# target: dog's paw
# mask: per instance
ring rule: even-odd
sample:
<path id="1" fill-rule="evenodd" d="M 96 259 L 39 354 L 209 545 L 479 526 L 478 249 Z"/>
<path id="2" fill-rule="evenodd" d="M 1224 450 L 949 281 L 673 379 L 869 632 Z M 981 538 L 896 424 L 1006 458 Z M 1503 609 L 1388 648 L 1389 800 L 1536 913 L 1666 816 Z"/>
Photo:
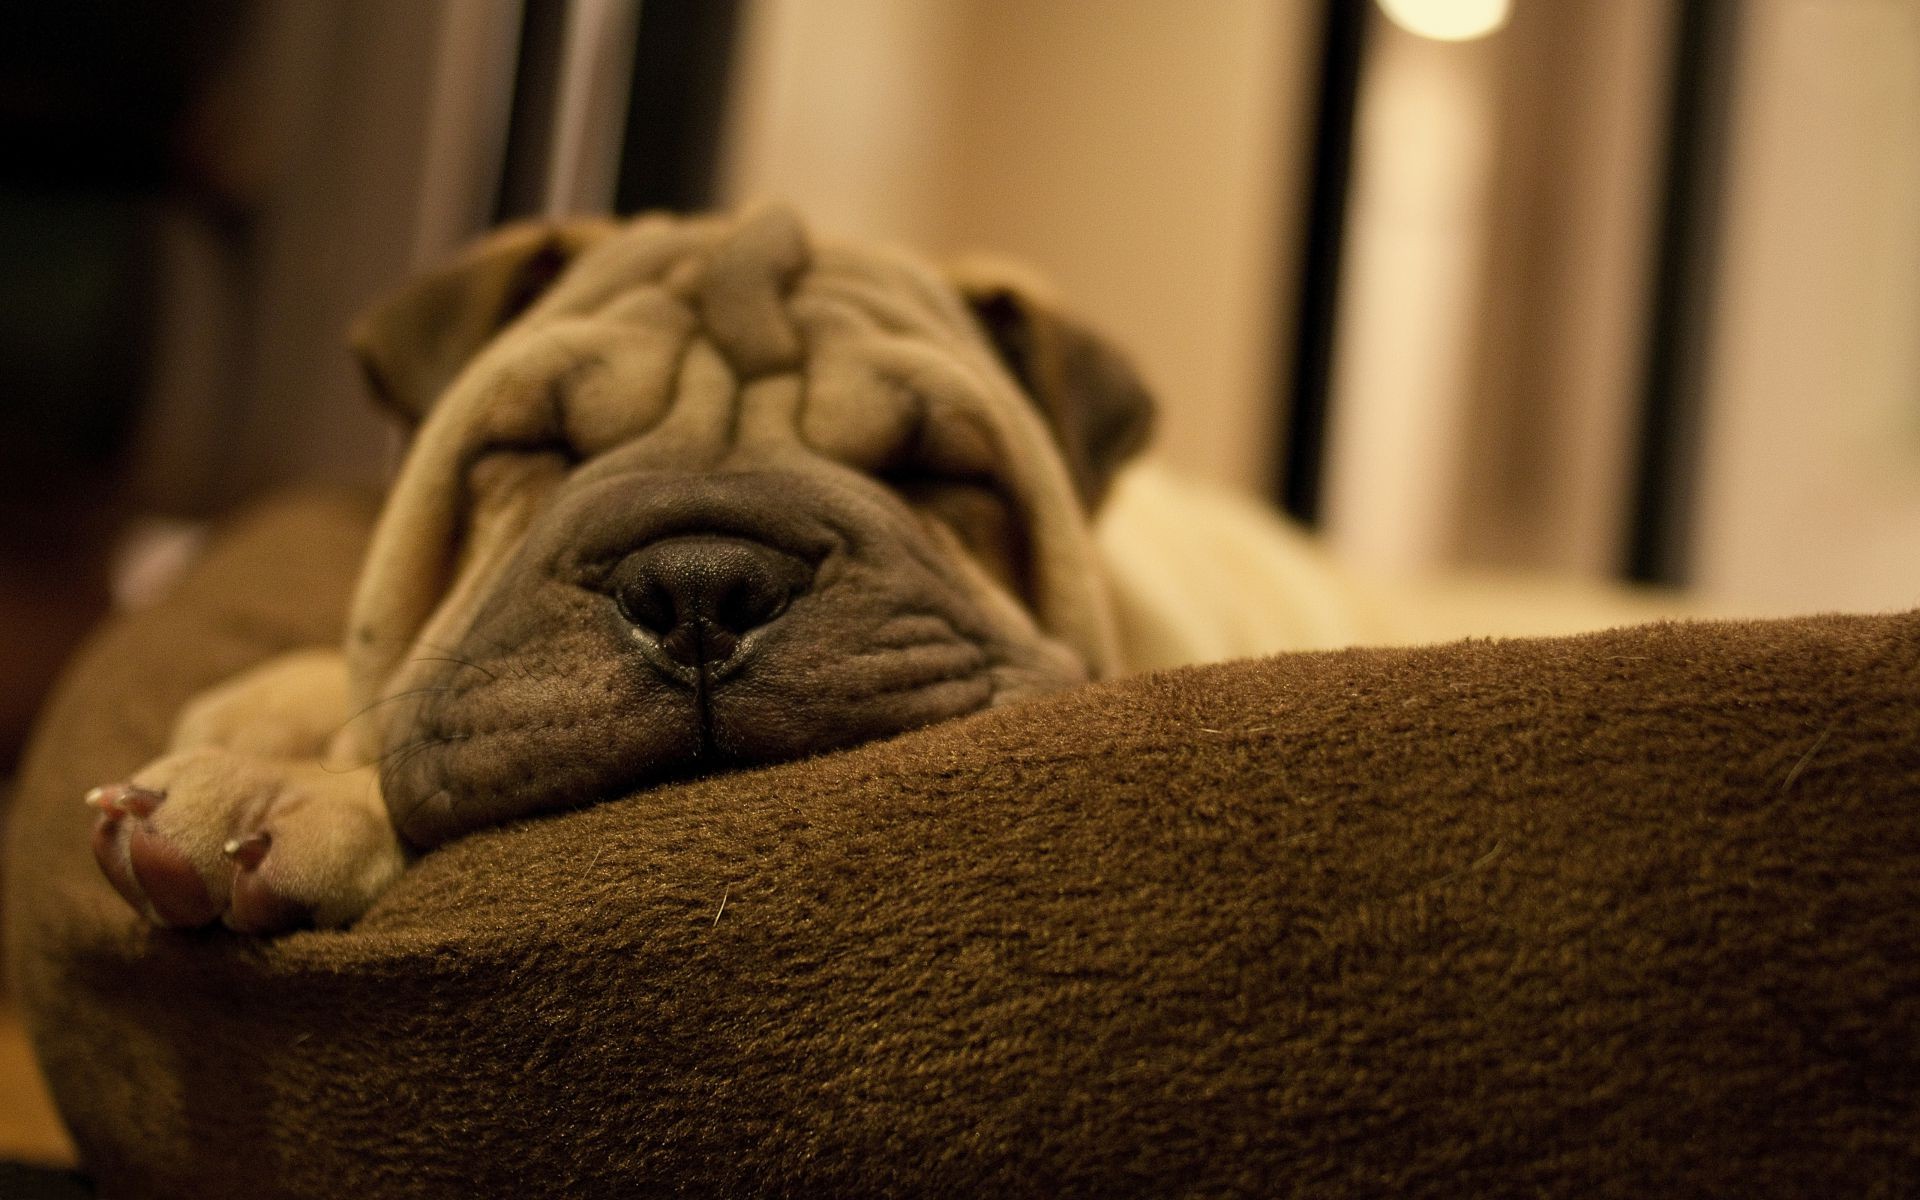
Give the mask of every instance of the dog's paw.
<path id="1" fill-rule="evenodd" d="M 304 926 L 332 927 L 345 924 L 361 914 L 404 868 L 405 859 L 370 770 L 331 771 L 315 763 L 258 758 L 205 748 L 164 758 L 139 771 L 133 780 L 92 789 L 85 801 L 99 812 L 91 840 L 96 860 L 116 891 L 144 916 L 166 927 L 193 928 L 220 922 L 242 933 L 271 933 Z"/>

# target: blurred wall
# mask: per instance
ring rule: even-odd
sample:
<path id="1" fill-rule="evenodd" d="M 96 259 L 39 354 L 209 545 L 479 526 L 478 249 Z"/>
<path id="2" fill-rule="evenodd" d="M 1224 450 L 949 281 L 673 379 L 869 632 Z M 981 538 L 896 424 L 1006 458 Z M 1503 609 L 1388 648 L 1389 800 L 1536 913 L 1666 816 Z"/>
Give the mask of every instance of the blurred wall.
<path id="1" fill-rule="evenodd" d="M 1484 310 L 1474 343 L 1458 521 L 1447 546 L 1451 560 L 1482 566 L 1520 566 L 1608 579 L 1623 563 L 1645 378 L 1645 355 L 1671 90 L 1673 7 L 1669 0 L 1556 0 L 1519 6 L 1498 41 L 1502 51 L 1495 135 L 1502 150 L 1490 184 L 1492 219 L 1486 246 Z"/>
<path id="2" fill-rule="evenodd" d="M 1691 538 L 1699 587 L 1758 613 L 1920 606 L 1920 4 L 1900 0 L 1753 0 L 1744 7 L 1722 254 L 1709 365 L 1699 503 Z"/>
<path id="3" fill-rule="evenodd" d="M 746 26 L 744 71 L 733 108 L 722 193 L 730 203 L 761 197 L 787 198 L 839 233 L 904 241 L 936 255 L 992 251 L 1021 259 L 1051 277 L 1069 303 L 1131 351 L 1163 401 L 1160 451 L 1182 468 L 1261 495 L 1270 487 L 1276 408 L 1273 384 L 1297 244 L 1302 165 L 1317 59 L 1318 5 L 1246 0 L 753 0 Z"/>
<path id="4" fill-rule="evenodd" d="M 827 228 L 951 255 L 988 249 L 1029 261 L 1138 358 L 1164 402 L 1161 453 L 1186 470 L 1256 494 L 1268 493 L 1297 266 L 1306 136 L 1312 123 L 1321 5 L 1252 0 L 748 0 L 718 189 L 725 203 L 784 196 Z M 1348 560 L 1398 574 L 1464 564 L 1612 575 L 1621 557 L 1641 396 L 1675 7 L 1664 0 L 1521 0 L 1506 27 L 1479 43 L 1441 44 L 1398 31 L 1369 6 L 1373 43 L 1363 72 L 1327 466 L 1327 532 Z M 521 0 L 336 1 L 311 5 L 256 4 L 248 69 L 229 88 L 226 160 L 240 218 L 175 214 L 164 242 L 155 396 L 144 438 L 145 496 L 164 509 L 206 509 L 291 476 L 377 481 L 394 438 L 365 402 L 341 334 L 368 299 L 482 226 L 499 174 Z M 1917 379 L 1920 11 L 1910 0 L 1750 0 L 1745 16 L 1694 545 L 1696 579 L 1738 607 L 1885 606 L 1920 598 L 1908 533 L 1920 511 Z M 584 0 L 565 9 L 584 56 L 617 65 L 634 0 Z M 549 207 L 594 207 L 587 185 Z"/>
<path id="5" fill-rule="evenodd" d="M 1610 578 L 1621 561 L 1637 426 L 1668 81 L 1672 8 L 1661 0 L 1557 0 L 1516 4 L 1507 25 L 1479 41 L 1445 42 L 1418 37 L 1374 13 L 1358 99 L 1355 158 L 1334 356 L 1325 503 L 1327 533 L 1345 558 L 1385 574 L 1414 574 L 1450 566 L 1515 567 Z"/>
<path id="6" fill-rule="evenodd" d="M 1471 564 L 1612 575 L 1622 561 L 1645 385 L 1676 7 L 1656 0 L 1521 0 L 1506 28 L 1481 41 L 1456 45 L 1416 38 L 1375 15 L 1361 93 L 1329 441 L 1327 530 L 1346 559 L 1394 574 Z M 1696 472 L 1671 499 L 1688 517 L 1686 578 L 1712 609 L 1747 614 L 1904 608 L 1920 603 L 1920 6 L 1909 0 L 1751 0 L 1737 5 L 1725 156 L 1706 220 L 1719 231 L 1702 267 L 1708 290 L 1701 424 L 1683 448 Z"/>
<path id="7" fill-rule="evenodd" d="M 373 410 L 346 347 L 346 328 L 370 300 L 485 227 L 499 174 L 520 9 L 519 0 L 333 0 L 324 4 L 255 4 L 217 107 L 219 128 L 204 152 L 227 180 L 231 202 L 223 213 L 178 206 L 167 215 L 153 385 L 136 459 L 144 502 L 173 512 L 215 509 L 266 488 L 302 478 L 373 485 L 384 478 L 395 444 L 392 423 Z"/>

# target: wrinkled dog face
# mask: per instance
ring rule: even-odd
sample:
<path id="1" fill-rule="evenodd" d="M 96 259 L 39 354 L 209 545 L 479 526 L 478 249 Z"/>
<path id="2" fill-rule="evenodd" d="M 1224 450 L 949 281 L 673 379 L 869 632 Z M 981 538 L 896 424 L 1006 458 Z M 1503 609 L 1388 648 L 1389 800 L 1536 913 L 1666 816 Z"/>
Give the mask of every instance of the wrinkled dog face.
<path id="1" fill-rule="evenodd" d="M 1148 405 L 1130 375 L 1100 344 L 1005 287 L 960 290 L 917 264 L 874 252 L 809 243 L 793 219 L 777 209 L 742 222 L 648 219 L 623 227 L 521 230 L 496 237 L 461 265 L 404 293 L 365 322 L 358 342 L 377 390 L 422 422 L 371 550 L 348 645 L 367 753 L 379 757 L 386 801 L 404 837 L 426 846 L 484 824 L 610 795 L 677 774 L 787 759 L 897 733 L 1081 682 L 1108 666 L 1109 620 L 1086 538 L 1085 507 L 1143 433 Z"/>

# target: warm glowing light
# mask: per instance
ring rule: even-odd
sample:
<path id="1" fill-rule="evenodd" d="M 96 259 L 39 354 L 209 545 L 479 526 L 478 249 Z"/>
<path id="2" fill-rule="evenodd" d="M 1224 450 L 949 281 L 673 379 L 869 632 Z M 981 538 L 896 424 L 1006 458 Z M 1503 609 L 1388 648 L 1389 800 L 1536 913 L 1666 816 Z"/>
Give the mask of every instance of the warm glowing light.
<path id="1" fill-rule="evenodd" d="M 1504 26 L 1510 16 L 1512 0 L 1378 0 L 1380 7 L 1391 20 L 1410 33 L 1441 41 L 1467 41 L 1486 36 Z"/>

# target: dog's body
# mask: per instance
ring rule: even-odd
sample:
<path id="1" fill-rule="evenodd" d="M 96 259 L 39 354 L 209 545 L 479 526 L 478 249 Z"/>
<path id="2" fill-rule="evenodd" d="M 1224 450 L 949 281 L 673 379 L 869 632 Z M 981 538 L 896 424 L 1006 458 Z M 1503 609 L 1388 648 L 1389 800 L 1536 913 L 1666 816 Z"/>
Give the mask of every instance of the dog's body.
<path id="1" fill-rule="evenodd" d="M 1372 592 L 1271 513 L 1137 466 L 1114 478 L 1146 438 L 1152 403 L 1121 357 L 1004 269 L 945 274 L 893 253 L 810 239 L 777 208 L 743 219 L 659 217 L 509 228 L 372 311 L 354 338 L 375 393 L 417 428 L 364 562 L 343 650 L 281 659 L 196 700 L 178 721 L 171 754 L 94 793 L 96 858 L 119 892 L 150 920 L 262 932 L 351 921 L 400 873 L 410 854 L 486 825 L 621 794 L 653 781 L 848 746 L 1113 674 L 1284 650 L 1504 632 L 1550 634 L 1674 615 L 1676 603 L 1594 588 Z"/>
<path id="2" fill-rule="evenodd" d="M 1026 290 L 987 278 L 959 282 L 889 253 L 811 241 L 789 214 L 776 209 L 742 220 L 656 218 L 505 231 L 369 315 L 356 340 L 376 392 L 418 427 L 371 543 L 342 652 L 282 659 L 201 699 L 180 719 L 172 753 L 123 783 L 96 790 L 96 856 L 134 907 L 160 923 L 260 931 L 352 920 L 403 868 L 408 854 L 487 824 L 590 801 L 684 773 L 784 759 L 873 739 L 1112 674 L 1125 661 L 1088 517 L 1118 465 L 1143 441 L 1151 405 L 1121 359 Z"/>

